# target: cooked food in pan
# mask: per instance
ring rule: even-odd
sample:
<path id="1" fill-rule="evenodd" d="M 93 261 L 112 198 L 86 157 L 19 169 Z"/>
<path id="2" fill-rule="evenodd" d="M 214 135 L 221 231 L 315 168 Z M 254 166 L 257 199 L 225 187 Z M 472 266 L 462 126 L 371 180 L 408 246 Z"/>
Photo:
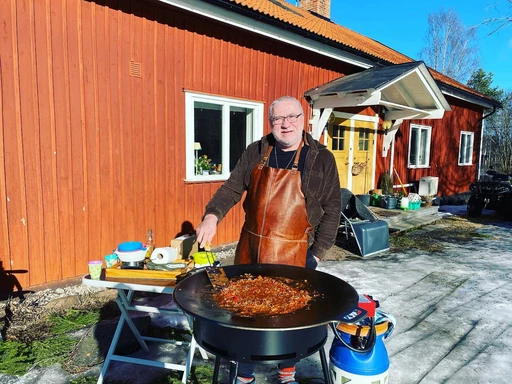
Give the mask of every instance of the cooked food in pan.
<path id="1" fill-rule="evenodd" d="M 257 276 L 257 277 L 250 274 L 244 274 L 239 278 L 230 280 L 229 285 L 216 294 L 216 298 L 220 307 L 229 310 L 242 317 L 265 316 L 279 315 L 293 312 L 306 306 L 314 296 L 307 291 L 307 282 L 298 282 L 294 280 L 285 278 L 276 278 Z"/>

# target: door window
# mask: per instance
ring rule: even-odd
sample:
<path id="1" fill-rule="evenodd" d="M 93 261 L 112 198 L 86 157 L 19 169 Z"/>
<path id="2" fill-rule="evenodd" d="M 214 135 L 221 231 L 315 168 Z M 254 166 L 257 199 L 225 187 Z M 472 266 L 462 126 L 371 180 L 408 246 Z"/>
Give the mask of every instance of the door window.
<path id="1" fill-rule="evenodd" d="M 336 151 L 337 150 L 341 150 L 341 151 L 345 149 L 345 127 L 340 125 L 335 125 L 333 126 L 332 127 L 332 136 L 331 140 L 332 144 L 331 149 Z"/>
<path id="2" fill-rule="evenodd" d="M 358 130 L 360 131 L 359 132 L 358 147 L 359 151 L 368 151 L 369 147 L 370 137 L 370 129 L 366 128 L 362 128 Z"/>

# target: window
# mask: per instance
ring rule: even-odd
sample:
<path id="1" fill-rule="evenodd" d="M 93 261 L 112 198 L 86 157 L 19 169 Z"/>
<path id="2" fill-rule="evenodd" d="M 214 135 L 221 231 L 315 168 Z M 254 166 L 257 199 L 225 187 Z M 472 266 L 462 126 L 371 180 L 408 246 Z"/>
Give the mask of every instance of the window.
<path id="1" fill-rule="evenodd" d="M 411 124 L 410 130 L 409 153 L 409 160 L 408 167 L 413 168 L 424 168 L 429 166 L 430 151 L 431 131 L 431 127 L 427 126 L 423 126 Z"/>
<path id="2" fill-rule="evenodd" d="M 248 145 L 262 136 L 263 128 L 263 104 L 239 100 L 192 93 L 185 94 L 186 109 L 186 180 L 195 181 L 226 180 L 233 169 L 242 153 Z"/>
<path id="3" fill-rule="evenodd" d="M 460 141 L 459 156 L 458 165 L 472 165 L 473 149 L 474 137 L 474 133 L 472 132 L 461 131 Z"/>
<path id="4" fill-rule="evenodd" d="M 358 146 L 358 150 L 361 151 L 368 151 L 369 147 L 370 135 L 370 129 L 366 128 L 359 128 Z"/>
<path id="5" fill-rule="evenodd" d="M 340 125 L 334 125 L 333 128 L 332 138 L 331 143 L 332 141 L 331 148 L 333 150 L 338 150 L 343 151 L 345 148 L 345 127 Z"/>

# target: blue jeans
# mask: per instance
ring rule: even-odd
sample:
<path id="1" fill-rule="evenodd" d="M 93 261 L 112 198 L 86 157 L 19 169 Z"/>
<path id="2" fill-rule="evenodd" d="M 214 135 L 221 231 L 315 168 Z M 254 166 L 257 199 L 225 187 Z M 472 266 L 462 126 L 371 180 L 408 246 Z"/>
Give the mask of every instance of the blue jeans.
<path id="1" fill-rule="evenodd" d="M 318 263 L 309 249 L 307 251 L 306 259 L 306 263 L 305 268 L 308 269 L 316 269 L 318 265 Z"/>

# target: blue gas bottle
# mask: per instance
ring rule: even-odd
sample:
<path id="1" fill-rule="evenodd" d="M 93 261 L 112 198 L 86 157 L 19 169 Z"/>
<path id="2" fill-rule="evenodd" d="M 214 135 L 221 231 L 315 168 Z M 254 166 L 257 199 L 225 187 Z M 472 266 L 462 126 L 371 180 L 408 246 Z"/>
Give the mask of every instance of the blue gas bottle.
<path id="1" fill-rule="evenodd" d="M 352 324 L 340 324 L 333 329 L 335 333 L 335 337 L 330 350 L 330 371 L 333 383 L 338 384 L 348 383 L 353 384 L 388 384 L 389 357 L 385 346 L 383 340 L 391 334 L 394 324 L 386 317 L 380 316 L 380 320 L 373 320 L 369 323 L 364 321 Z"/>

